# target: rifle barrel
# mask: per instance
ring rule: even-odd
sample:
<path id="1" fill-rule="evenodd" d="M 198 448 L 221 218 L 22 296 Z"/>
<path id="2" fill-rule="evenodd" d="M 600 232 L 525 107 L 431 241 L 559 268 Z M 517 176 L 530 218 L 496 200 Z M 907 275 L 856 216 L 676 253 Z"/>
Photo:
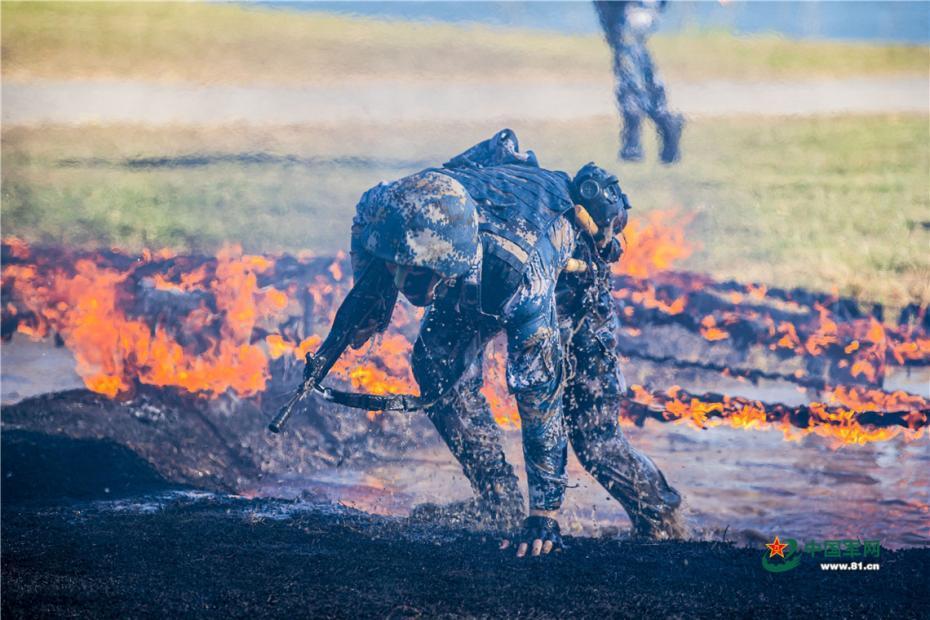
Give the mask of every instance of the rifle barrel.
<path id="1" fill-rule="evenodd" d="M 307 391 L 303 385 L 279 411 L 275 417 L 268 426 L 269 430 L 274 433 L 280 433 L 287 421 L 293 413 L 297 403 Z"/>

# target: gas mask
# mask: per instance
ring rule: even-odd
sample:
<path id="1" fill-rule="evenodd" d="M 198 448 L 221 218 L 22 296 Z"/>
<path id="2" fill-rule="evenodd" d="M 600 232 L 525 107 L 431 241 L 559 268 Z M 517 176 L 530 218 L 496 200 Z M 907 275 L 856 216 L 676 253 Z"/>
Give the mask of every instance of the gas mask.
<path id="1" fill-rule="evenodd" d="M 628 222 L 628 212 L 631 206 L 627 196 L 622 192 L 616 177 L 592 163 L 587 164 L 576 174 L 572 183 L 572 191 L 575 202 L 583 207 L 595 224 L 597 229 L 593 234 L 598 243 L 602 247 L 623 230 Z"/>

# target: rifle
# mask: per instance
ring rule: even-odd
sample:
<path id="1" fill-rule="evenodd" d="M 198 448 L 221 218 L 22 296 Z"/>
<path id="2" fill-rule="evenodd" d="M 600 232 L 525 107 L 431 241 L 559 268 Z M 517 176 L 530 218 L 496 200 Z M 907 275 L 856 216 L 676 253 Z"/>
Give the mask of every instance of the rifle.
<path id="1" fill-rule="evenodd" d="M 338 309 L 333 324 L 327 337 L 315 354 L 307 354 L 303 381 L 291 398 L 279 411 L 267 428 L 272 432 L 279 434 L 297 406 L 308 393 L 314 391 L 334 403 L 334 391 L 319 385 L 347 348 L 352 345 L 356 348 L 362 345 L 367 338 L 360 340 L 361 335 L 370 333 L 368 329 L 375 327 L 375 331 L 382 331 L 389 323 L 398 291 L 393 287 L 391 275 L 380 261 L 372 261 L 364 270 Z M 394 292 L 386 295 L 386 291 Z"/>

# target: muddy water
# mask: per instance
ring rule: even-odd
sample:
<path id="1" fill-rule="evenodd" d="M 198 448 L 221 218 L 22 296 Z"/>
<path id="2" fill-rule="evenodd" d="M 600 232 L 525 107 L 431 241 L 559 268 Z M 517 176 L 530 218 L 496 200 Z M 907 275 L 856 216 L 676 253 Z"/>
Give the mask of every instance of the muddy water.
<path id="1" fill-rule="evenodd" d="M 814 435 L 790 442 L 780 430 L 741 430 L 724 427 L 701 430 L 687 424 L 664 424 L 648 419 L 643 427 L 628 426 L 625 431 L 634 445 L 658 462 L 669 481 L 685 495 L 688 520 L 698 535 L 747 542 L 776 534 L 801 540 L 821 540 L 843 538 L 878 539 L 888 547 L 930 545 L 930 453 L 926 437 L 910 443 L 900 439 L 860 446 L 849 445 L 836 448 L 831 441 Z M 285 475 L 256 490 L 261 495 L 296 497 L 305 492 L 369 512 L 388 515 L 407 515 L 412 507 L 423 502 L 446 502 L 470 498 L 470 489 L 457 464 L 441 444 L 415 447 L 393 460 L 356 468 L 338 467 L 315 472 L 312 478 Z M 570 484 L 563 509 L 564 523 L 572 533 L 595 536 L 621 534 L 629 528 L 629 521 L 620 507 L 570 454 L 569 466 Z M 696 391 L 717 390 L 741 396 L 796 405 L 810 401 L 809 395 L 793 386 L 766 381 L 756 385 L 722 379 L 712 383 L 684 385 Z M 903 369 L 886 380 L 888 389 L 902 389 L 928 396 L 930 369 Z M 506 432 L 506 453 L 525 486 L 519 431 Z"/>
<path id="2" fill-rule="evenodd" d="M 686 498 L 688 518 L 696 530 L 709 537 L 747 540 L 747 532 L 758 532 L 758 538 L 777 535 L 803 541 L 844 538 L 880 539 L 886 547 L 930 545 L 930 453 L 927 437 L 910 443 L 899 439 L 860 446 L 849 445 L 834 449 L 828 440 L 815 436 L 788 442 L 779 430 L 739 430 L 721 427 L 701 431 L 687 424 L 665 424 L 648 420 L 643 428 L 628 427 L 626 431 L 634 445 L 652 457 Z M 470 490 L 456 463 L 434 435 L 390 458 L 363 465 L 325 468 L 303 477 L 281 472 L 247 493 L 289 499 L 308 494 L 376 514 L 404 516 L 418 503 L 450 501 L 469 498 Z M 2 346 L 4 405 L 32 394 L 78 386 L 68 351 L 17 339 Z M 610 535 L 624 532 L 630 525 L 623 511 L 571 456 L 569 465 L 570 483 L 563 512 L 563 523 L 573 534 Z M 683 383 L 683 387 L 700 391 L 709 389 L 797 405 L 808 400 L 808 395 L 786 384 L 748 384 L 718 380 L 711 383 Z M 897 372 L 887 380 L 887 387 L 928 395 L 930 368 Z M 507 457 L 523 479 L 519 432 L 506 432 Z M 629 369 L 631 378 L 638 380 L 634 367 Z"/>
<path id="3" fill-rule="evenodd" d="M 834 451 L 822 438 L 810 436 L 799 442 L 787 442 L 780 431 L 750 431 L 721 428 L 700 431 L 690 427 L 647 421 L 645 427 L 626 429 L 633 443 L 658 463 L 671 483 L 685 495 L 689 521 L 702 537 L 744 540 L 776 534 L 801 540 L 848 538 L 879 539 L 888 547 L 930 545 L 930 457 L 925 440 L 908 444 L 898 440 L 862 446 L 846 446 Z M 317 472 L 310 478 L 285 476 L 257 490 L 259 494 L 295 497 L 306 491 L 367 512 L 390 515 L 407 515 L 411 507 L 423 502 L 446 502 L 470 497 L 468 485 L 457 465 L 441 445 L 407 452 L 406 457 L 361 468 L 333 468 Z M 630 526 L 624 511 L 571 456 L 569 466 L 570 484 L 563 509 L 564 523 L 572 533 L 597 536 L 622 533 Z M 525 487 L 518 432 L 508 432 L 507 455 L 518 470 Z"/>

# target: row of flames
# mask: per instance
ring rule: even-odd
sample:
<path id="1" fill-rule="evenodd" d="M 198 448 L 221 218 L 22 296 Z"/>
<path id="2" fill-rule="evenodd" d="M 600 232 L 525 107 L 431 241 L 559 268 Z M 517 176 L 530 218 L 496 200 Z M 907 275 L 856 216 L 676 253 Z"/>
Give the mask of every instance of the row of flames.
<path id="1" fill-rule="evenodd" d="M 615 268 L 616 283 L 614 296 L 622 308 L 626 334 L 635 337 L 646 324 L 671 323 L 698 333 L 709 342 L 727 341 L 731 347 L 764 346 L 782 357 L 828 357 L 839 375 L 856 382 L 880 386 L 889 365 L 930 365 L 930 334 L 927 330 L 927 309 L 912 307 L 912 320 L 903 320 L 894 326 L 884 324 L 873 315 L 857 312 L 858 316 L 839 318 L 839 309 L 849 310 L 850 301 L 831 295 L 773 289 L 757 284 L 744 285 L 733 282 L 720 282 L 695 273 L 671 271 L 674 261 L 690 254 L 681 229 L 669 226 L 669 214 L 656 211 L 641 229 L 631 224 L 633 244 Z M 803 379 L 805 371 L 796 371 L 794 379 Z M 666 249 L 667 242 L 674 244 L 674 248 Z"/>
<path id="2" fill-rule="evenodd" d="M 930 364 L 930 337 L 916 324 L 885 325 L 872 315 L 839 323 L 830 307 L 823 303 L 814 303 L 812 308 L 789 302 L 780 304 L 792 308 L 773 310 L 765 289 L 748 287 L 748 293 L 732 292 L 722 295 L 706 288 L 684 290 L 681 284 L 688 274 L 669 272 L 654 275 L 649 282 L 622 276 L 614 296 L 621 303 L 627 334 L 636 337 L 644 325 L 664 322 L 678 325 L 696 332 L 709 342 L 729 340 L 732 346 L 762 345 L 784 357 L 826 357 L 853 380 L 879 385 L 889 365 Z M 714 308 L 709 311 L 694 300 L 706 301 L 709 296 L 715 299 Z M 677 294 L 669 300 L 671 290 Z"/>
<path id="3" fill-rule="evenodd" d="M 58 337 L 75 356 L 77 372 L 90 390 L 112 397 L 127 397 L 140 384 L 174 387 L 209 398 L 230 392 L 243 397 L 260 396 L 267 388 L 273 360 L 289 358 L 297 362 L 318 346 L 350 284 L 344 274 L 345 258 L 254 256 L 230 247 L 209 258 L 176 256 L 166 251 L 132 257 L 116 252 L 85 253 L 33 248 L 11 237 L 3 241 L 3 324 L 34 339 Z M 737 346 L 761 344 L 788 356 L 839 355 L 838 366 L 875 386 L 861 387 L 831 386 L 823 391 L 823 402 L 795 408 L 718 395 L 693 396 L 678 388 L 653 392 L 636 385 L 620 417 L 630 420 L 641 418 L 645 410 L 658 419 L 685 421 L 701 428 L 721 424 L 742 428 L 781 428 L 789 439 L 815 432 L 842 444 L 884 440 L 900 435 L 911 440 L 922 435 L 930 406 L 923 397 L 878 389 L 887 363 L 930 363 L 930 340 L 920 325 L 887 326 L 871 316 L 842 320 L 829 310 L 829 299 L 801 300 L 758 286 L 717 282 L 701 275 L 670 271 L 674 263 L 690 253 L 681 218 L 668 213 L 655 213 L 626 229 L 626 249 L 615 295 L 630 334 L 652 323 L 673 322 L 699 332 L 706 340 Z M 416 391 L 408 360 L 420 314 L 405 304 L 396 310 L 391 329 L 372 346 L 346 353 L 332 374 L 355 389 L 381 394 Z M 484 391 L 500 424 L 518 425 L 516 410 L 503 385 L 505 353 L 496 343 L 488 353 L 488 378 Z M 305 317 L 312 309 L 312 329 L 294 328 L 294 317 Z M 301 277 L 282 277 L 290 267 L 303 269 Z M 708 294 L 716 301 L 708 313 Z"/>

